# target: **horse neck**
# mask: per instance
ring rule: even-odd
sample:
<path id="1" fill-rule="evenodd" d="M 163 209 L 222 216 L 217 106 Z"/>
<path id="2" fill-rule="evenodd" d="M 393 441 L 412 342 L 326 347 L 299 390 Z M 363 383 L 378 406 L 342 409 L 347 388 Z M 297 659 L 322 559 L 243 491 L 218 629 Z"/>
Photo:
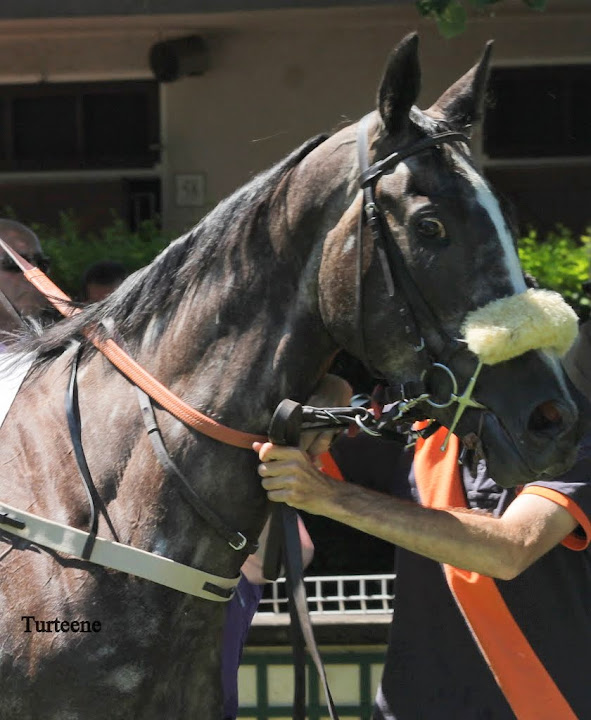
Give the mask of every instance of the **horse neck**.
<path id="1" fill-rule="evenodd" d="M 215 248 L 200 267 L 185 268 L 199 275 L 171 315 L 156 313 L 137 339 L 125 334 L 135 358 L 164 384 L 202 412 L 238 430 L 265 433 L 275 407 L 285 396 L 304 402 L 338 348 L 324 326 L 318 307 L 318 274 L 324 237 L 343 209 L 335 206 L 335 193 L 345 192 L 330 176 L 336 176 L 334 165 L 317 163 L 311 155 L 298 168 L 283 179 L 268 202 L 250 222 L 242 224 L 249 232 L 214 239 L 208 245 Z M 85 429 L 83 436 L 88 463 L 122 541 L 145 548 L 156 547 L 167 556 L 233 576 L 241 560 L 179 497 L 175 486 L 154 463 L 154 455 L 142 425 L 132 386 L 97 354 L 80 370 L 80 411 Z M 164 413 L 158 413 L 168 450 L 206 497 L 250 539 L 256 539 L 264 518 L 265 504 L 252 453 L 201 440 Z M 69 481 L 65 485 L 79 496 L 67 520 L 75 525 L 88 506 L 81 486 Z M 63 384 L 65 358 L 42 379 L 46 384 Z M 70 441 L 64 436 L 60 457 L 66 457 Z M 93 418 L 103 418 L 101 433 L 96 433 Z M 137 522 L 137 506 L 150 522 Z M 77 476 L 73 463 L 68 466 L 68 478 Z M 101 527 L 99 531 L 108 537 L 108 529 Z M 54 403 L 62 406 L 62 394 Z"/>
<path id="2" fill-rule="evenodd" d="M 343 208 L 335 210 L 335 195 L 347 193 L 348 179 L 336 180 L 335 163 L 320 162 L 314 156 L 323 148 L 322 144 L 294 170 L 284 177 L 265 207 L 261 208 L 245 234 L 229 238 L 220 238 L 216 258 L 208 260 L 208 271 L 192 293 L 184 299 L 175 318 L 159 343 L 156 374 L 196 406 L 241 429 L 260 432 L 265 430 L 274 407 L 286 396 L 303 402 L 329 366 L 337 347 L 324 326 L 318 307 L 318 274 L 324 237 L 334 218 Z M 146 346 L 147 355 L 154 351 Z"/>

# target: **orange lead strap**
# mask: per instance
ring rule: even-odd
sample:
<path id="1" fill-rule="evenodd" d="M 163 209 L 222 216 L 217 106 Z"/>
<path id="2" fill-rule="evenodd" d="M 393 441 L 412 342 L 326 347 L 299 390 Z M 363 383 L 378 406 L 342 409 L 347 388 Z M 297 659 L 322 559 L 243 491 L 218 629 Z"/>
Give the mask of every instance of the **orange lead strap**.
<path id="1" fill-rule="evenodd" d="M 449 588 L 498 684 L 518 720 L 577 720 L 576 715 L 537 656 L 512 615 L 492 578 L 443 564 L 444 571 Z M 414 462 L 415 477 L 422 504 L 428 507 L 441 508 L 450 507 L 467 508 L 457 460 L 459 452 L 459 439 L 453 435 L 445 452 L 440 449 L 447 430 L 442 428 L 426 440 L 418 439 L 416 447 Z"/>
<path id="2" fill-rule="evenodd" d="M 253 442 L 267 442 L 267 436 L 246 433 L 224 426 L 188 405 L 152 376 L 111 339 L 103 341 L 94 336 L 91 331 L 87 330 L 83 333 L 103 355 L 133 383 L 139 387 L 164 408 L 186 425 L 207 436 L 226 444 L 246 449 L 252 449 Z M 64 316 L 71 317 L 82 311 L 78 308 L 72 307 L 70 298 L 61 290 L 40 270 L 32 265 L 4 242 L 1 238 L 0 245 L 11 258 L 18 264 L 27 280 L 37 288 L 56 308 Z"/>

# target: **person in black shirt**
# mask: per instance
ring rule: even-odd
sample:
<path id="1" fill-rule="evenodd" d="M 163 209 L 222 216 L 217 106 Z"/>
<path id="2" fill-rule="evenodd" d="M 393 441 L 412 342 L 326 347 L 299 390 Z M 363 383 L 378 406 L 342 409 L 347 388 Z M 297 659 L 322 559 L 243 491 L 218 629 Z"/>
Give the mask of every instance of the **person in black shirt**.
<path id="1" fill-rule="evenodd" d="M 339 482 L 320 472 L 296 449 L 263 444 L 253 446 L 260 456 L 259 473 L 270 500 L 329 517 L 395 544 L 397 576 L 392 627 L 385 665 L 374 711 L 375 720 L 511 720 L 572 720 L 591 717 L 591 694 L 587 688 L 591 658 L 591 433 L 584 437 L 575 466 L 561 477 L 508 491 L 496 485 L 482 461 L 473 469 L 458 464 L 459 440 L 453 436 L 445 453 L 440 452 L 443 430 L 417 445 L 412 468 L 387 463 L 387 451 L 371 452 L 371 442 L 363 441 L 365 451 L 355 448 L 355 464 L 350 461 L 355 440 L 341 438 L 334 447 L 333 456 L 346 479 L 357 480 L 364 474 L 385 473 L 391 480 L 392 497 L 355 484 Z M 589 327 L 585 325 L 565 361 L 565 368 L 578 390 L 591 400 L 591 347 Z"/>

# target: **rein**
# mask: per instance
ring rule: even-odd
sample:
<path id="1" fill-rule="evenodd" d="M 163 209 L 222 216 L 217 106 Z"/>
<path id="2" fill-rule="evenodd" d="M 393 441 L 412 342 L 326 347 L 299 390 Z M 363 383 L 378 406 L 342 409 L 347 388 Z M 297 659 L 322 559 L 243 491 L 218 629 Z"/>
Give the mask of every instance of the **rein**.
<path id="1" fill-rule="evenodd" d="M 112 339 L 100 340 L 91 330 L 84 330 L 83 334 L 125 377 L 144 391 L 161 406 L 187 426 L 203 434 L 220 442 L 237 447 L 251 450 L 253 442 L 265 442 L 268 437 L 243 432 L 223 425 L 200 412 L 186 403 L 157 380 L 132 358 Z M 32 265 L 4 242 L 0 238 L 0 246 L 22 270 L 24 275 L 54 306 L 64 317 L 71 317 L 81 312 L 80 308 L 72 307 L 70 298 L 62 291 L 40 270 Z"/>
<path id="2" fill-rule="evenodd" d="M 13 305 L 4 292 L 0 288 L 0 304 L 11 318 L 19 326 L 23 324 L 23 320 L 18 312 Z"/>

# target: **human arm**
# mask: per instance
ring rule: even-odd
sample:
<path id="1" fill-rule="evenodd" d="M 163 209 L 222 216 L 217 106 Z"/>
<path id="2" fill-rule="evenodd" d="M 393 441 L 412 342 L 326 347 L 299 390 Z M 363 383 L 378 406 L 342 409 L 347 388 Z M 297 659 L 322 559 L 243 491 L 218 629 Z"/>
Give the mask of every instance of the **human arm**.
<path id="1" fill-rule="evenodd" d="M 336 481 L 320 472 L 300 450 L 266 444 L 255 444 L 261 460 L 259 471 L 271 502 L 284 502 L 304 511 L 325 516 L 437 561 L 501 579 L 512 579 L 565 538 L 579 524 L 569 511 L 548 498 L 530 494 L 519 495 L 500 518 L 477 511 L 461 509 L 431 509 L 369 490 L 360 486 Z"/>

